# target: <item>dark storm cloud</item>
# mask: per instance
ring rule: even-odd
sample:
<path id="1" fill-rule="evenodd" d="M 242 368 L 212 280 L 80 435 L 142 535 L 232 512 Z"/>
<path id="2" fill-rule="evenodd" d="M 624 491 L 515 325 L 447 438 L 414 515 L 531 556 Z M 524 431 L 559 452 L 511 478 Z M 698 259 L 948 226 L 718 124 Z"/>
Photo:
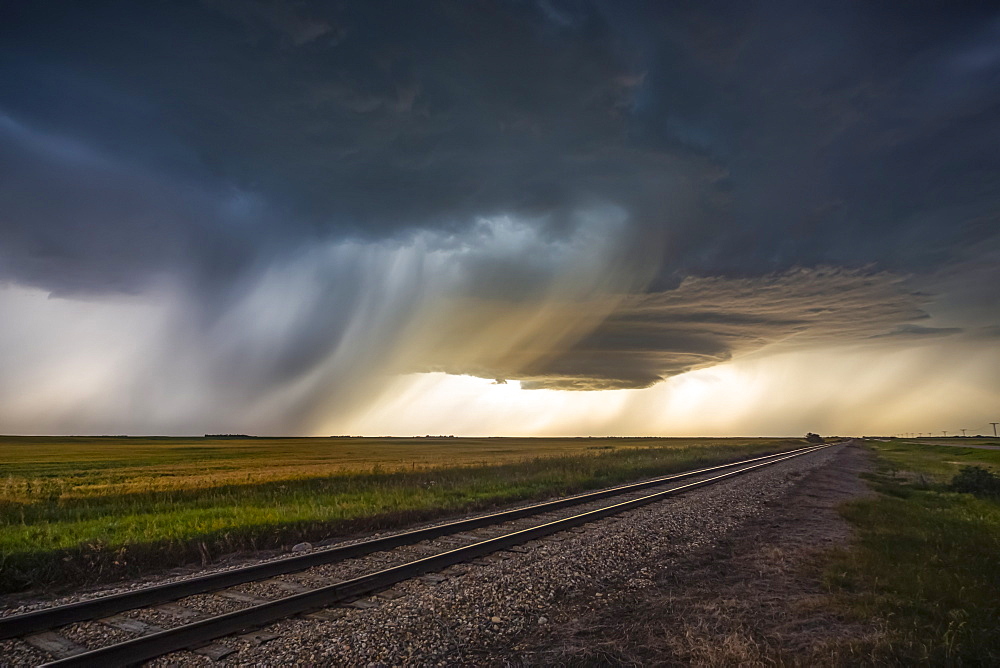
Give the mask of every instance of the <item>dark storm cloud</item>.
<path id="1" fill-rule="evenodd" d="M 511 212 L 532 213 L 559 234 L 562 217 L 582 200 L 605 199 L 629 209 L 636 234 L 663 243 L 663 280 L 675 281 L 687 273 L 760 274 L 796 265 L 881 263 L 897 270 L 947 261 L 951 248 L 996 235 L 995 202 L 1000 161 L 998 20 L 995 13 L 926 5 L 885 8 L 835 3 L 671 6 L 575 2 L 314 4 L 215 0 L 201 3 L 26 3 L 5 8 L 2 111 L 31 130 L 81 142 L 124 170 L 153 180 L 179 183 L 175 202 L 163 203 L 127 179 L 106 208 L 75 191 L 51 194 L 67 212 L 39 211 L 47 231 L 23 216 L 4 216 L 5 245 L 32 254 L 77 210 L 99 234 L 122 233 L 124 249 L 141 258 L 159 238 L 144 216 L 121 211 L 116 199 L 144 200 L 150 209 L 185 207 L 186 188 L 197 187 L 219 202 L 244 191 L 267 204 L 269 229 L 231 230 L 225 217 L 185 212 L 170 241 L 198 245 L 205 237 L 226 266 L 245 257 L 234 245 L 270 248 L 278 236 L 300 244 L 325 235 L 385 236 L 416 227 L 464 227 L 477 215 Z M 41 184 L 4 191 L 10 207 L 38 199 Z M 88 244 L 60 258 L 63 265 L 92 263 L 94 250 Z M 21 151 L 5 154 L 4 167 L 15 172 L 37 157 Z M 77 274 L 62 289 L 87 286 Z"/>
<path id="2" fill-rule="evenodd" d="M 972 312 L 977 327 L 991 327 L 997 290 L 972 276 L 994 276 L 990 256 L 1000 237 L 1000 13 L 987 5 L 947 3 L 644 3 L 571 0 L 346 3 L 210 0 L 203 2 L 5 2 L 0 15 L 0 281 L 72 296 L 143 295 L 163 284 L 180 287 L 193 346 L 215 351 L 220 385 L 238 385 L 251 399 L 297 382 L 316 395 L 341 381 L 331 357 L 383 360 L 400 344 L 395 335 L 357 337 L 353 354 L 343 344 L 372 311 L 394 310 L 375 323 L 402 331 L 445 283 L 449 295 L 519 307 L 554 302 L 552 284 L 576 280 L 599 298 L 615 291 L 621 307 L 578 322 L 579 332 L 524 338 L 526 349 L 445 359 L 433 348 L 434 368 L 528 380 L 525 387 L 640 387 L 794 335 L 806 340 L 825 328 L 831 338 L 923 339 L 961 329 Z M 933 293 L 939 278 L 959 298 L 948 323 L 916 326 L 922 300 L 892 277 L 905 273 Z M 614 280 L 574 274 L 558 253 L 581 242 L 612 250 L 593 266 Z M 434 237 L 405 285 L 385 279 L 424 233 Z M 582 219 L 594 211 L 616 211 L 603 239 L 587 237 Z M 498 226 L 481 236 L 478 225 L 506 216 L 517 222 L 509 240 Z M 285 312 L 284 325 L 242 336 L 247 323 L 265 323 Z M 891 295 L 863 285 L 865 275 L 894 286 Z M 850 269 L 821 279 L 823 265 Z M 180 350 L 164 343 L 165 360 Z"/>
<path id="3" fill-rule="evenodd" d="M 718 364 L 778 342 L 801 346 L 814 346 L 827 342 L 858 342 L 868 338 L 945 336 L 962 331 L 956 328 L 936 328 L 898 323 L 927 317 L 922 308 L 930 299 L 907 288 L 905 280 L 895 275 L 827 269 L 797 271 L 757 278 L 729 279 L 719 277 L 687 279 L 676 290 L 633 297 L 574 345 L 526 368 L 501 371 L 496 375 L 525 378 L 521 387 L 577 390 L 642 388 L 681 373 Z"/>
<path id="4" fill-rule="evenodd" d="M 980 328 L 973 333 L 974 336 L 985 338 L 1000 338 L 1000 326 L 992 326 Z"/>
<path id="5" fill-rule="evenodd" d="M 112 159 L 73 139 L 38 133 L 8 117 L 0 116 L 0 145 L 5 159 L 0 164 L 0 188 L 3 194 L 3 242 L 0 246 L 0 278 L 44 287 L 58 294 L 142 292 L 155 278 L 183 271 L 200 273 L 225 272 L 232 281 L 254 251 L 253 246 L 276 236 L 259 227 L 260 220 L 251 197 L 242 202 L 239 192 L 222 199 L 193 183 L 160 178 Z M 253 234 L 258 238 L 250 243 L 245 235 Z"/>
<path id="6" fill-rule="evenodd" d="M 958 334 L 964 332 L 963 328 L 947 327 L 928 327 L 908 323 L 897 326 L 891 331 L 871 336 L 870 338 L 886 338 L 909 339 L 936 338 Z"/>

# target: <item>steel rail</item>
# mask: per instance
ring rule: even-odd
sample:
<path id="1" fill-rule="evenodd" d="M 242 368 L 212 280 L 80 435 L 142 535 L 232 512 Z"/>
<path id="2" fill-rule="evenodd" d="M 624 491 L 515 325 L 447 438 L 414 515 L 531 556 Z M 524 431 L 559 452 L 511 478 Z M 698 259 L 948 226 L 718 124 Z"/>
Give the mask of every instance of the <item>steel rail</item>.
<path id="1" fill-rule="evenodd" d="M 0 639 L 12 638 L 77 622 L 105 617 L 135 608 L 151 606 L 192 595 L 205 593 L 250 582 L 286 574 L 448 535 L 585 503 L 715 471 L 791 454 L 812 451 L 821 445 L 797 449 L 670 475 L 539 503 L 528 506 L 393 534 L 351 544 L 337 546 L 302 555 L 142 588 L 126 592 L 44 609 L 0 619 Z"/>
<path id="2" fill-rule="evenodd" d="M 175 651 L 200 645 L 218 638 L 327 606 L 343 603 L 418 576 L 596 520 L 649 504 L 678 493 L 710 484 L 837 444 L 829 444 L 813 448 L 669 489 L 496 537 L 327 586 L 181 626 L 44 664 L 42 668 L 64 668 L 86 666 L 128 666 Z"/>

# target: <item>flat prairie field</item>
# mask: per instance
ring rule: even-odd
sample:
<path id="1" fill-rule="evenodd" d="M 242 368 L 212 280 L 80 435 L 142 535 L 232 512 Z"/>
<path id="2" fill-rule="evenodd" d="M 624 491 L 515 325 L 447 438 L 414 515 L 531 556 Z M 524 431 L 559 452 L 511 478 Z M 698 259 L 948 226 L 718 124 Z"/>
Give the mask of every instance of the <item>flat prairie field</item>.
<path id="1" fill-rule="evenodd" d="M 852 663 L 870 665 L 1000 666 L 1000 637 L 997 633 L 997 621 L 1000 617 L 1000 498 L 995 489 L 955 488 L 956 475 L 969 466 L 1000 477 L 1000 450 L 952 447 L 956 444 L 997 445 L 997 439 L 969 439 L 896 439 L 886 442 L 868 441 L 876 457 L 874 472 L 866 476 L 877 494 L 856 499 L 842 506 L 843 515 L 855 526 L 855 537 L 848 549 L 835 551 L 825 571 L 828 583 L 844 605 L 844 616 L 867 620 L 878 619 L 884 631 L 861 640 L 851 649 Z"/>
<path id="2" fill-rule="evenodd" d="M 802 447 L 803 439 L 517 438 L 242 438 L 26 437 L 0 436 L 0 591 L 59 587 L 127 577 L 157 568 L 210 562 L 225 554 L 252 549 L 281 549 L 303 540 L 318 541 L 522 501 L 562 495 L 636 479 Z"/>

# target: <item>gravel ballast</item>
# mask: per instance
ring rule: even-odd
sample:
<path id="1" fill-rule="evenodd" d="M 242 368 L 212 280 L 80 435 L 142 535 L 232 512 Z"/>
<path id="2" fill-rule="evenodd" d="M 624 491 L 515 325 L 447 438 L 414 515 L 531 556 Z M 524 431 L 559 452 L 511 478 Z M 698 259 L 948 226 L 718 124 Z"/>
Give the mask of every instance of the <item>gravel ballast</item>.
<path id="1" fill-rule="evenodd" d="M 230 665 L 400 665 L 465 665 L 492 662 L 516 646 L 520 637 L 571 621 L 566 616 L 583 605 L 593 608 L 622 603 L 653 585 L 653 573 L 680 556 L 707 549 L 740 526 L 768 512 L 770 506 L 781 502 L 807 473 L 832 461 L 840 447 L 809 454 L 672 498 L 547 539 L 531 542 L 521 549 L 443 571 L 446 578 L 423 578 L 402 583 L 387 592 L 323 614 L 286 620 L 261 629 L 274 639 L 223 639 L 219 642 L 236 650 L 224 659 Z M 185 651 L 154 660 L 154 665 L 207 664 L 212 660 Z"/>

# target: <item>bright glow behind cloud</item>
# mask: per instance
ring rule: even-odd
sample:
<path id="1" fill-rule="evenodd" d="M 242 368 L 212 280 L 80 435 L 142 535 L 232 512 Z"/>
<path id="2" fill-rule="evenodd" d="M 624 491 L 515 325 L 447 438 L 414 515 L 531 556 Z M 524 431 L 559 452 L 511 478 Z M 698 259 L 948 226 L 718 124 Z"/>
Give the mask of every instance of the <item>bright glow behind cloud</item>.
<path id="1" fill-rule="evenodd" d="M 437 374 L 407 376 L 397 380 L 386 393 L 384 400 L 346 422 L 331 423 L 323 433 L 355 433 L 375 435 L 453 434 L 458 435 L 551 436 L 629 435 L 720 436 L 802 434 L 807 431 L 888 434 L 903 432 L 939 433 L 944 428 L 955 434 L 961 427 L 987 434 L 988 428 L 983 419 L 1000 400 L 1000 390 L 993 374 L 1000 370 L 1000 356 L 992 344 L 982 343 L 971 348 L 964 342 L 951 345 L 890 350 L 882 346 L 852 346 L 813 350 L 768 350 L 732 362 L 675 376 L 649 389 L 576 392 L 545 390 L 524 391 L 512 384 L 496 386 L 483 379 Z M 928 383 L 923 370 L 930 368 L 940 372 Z"/>

